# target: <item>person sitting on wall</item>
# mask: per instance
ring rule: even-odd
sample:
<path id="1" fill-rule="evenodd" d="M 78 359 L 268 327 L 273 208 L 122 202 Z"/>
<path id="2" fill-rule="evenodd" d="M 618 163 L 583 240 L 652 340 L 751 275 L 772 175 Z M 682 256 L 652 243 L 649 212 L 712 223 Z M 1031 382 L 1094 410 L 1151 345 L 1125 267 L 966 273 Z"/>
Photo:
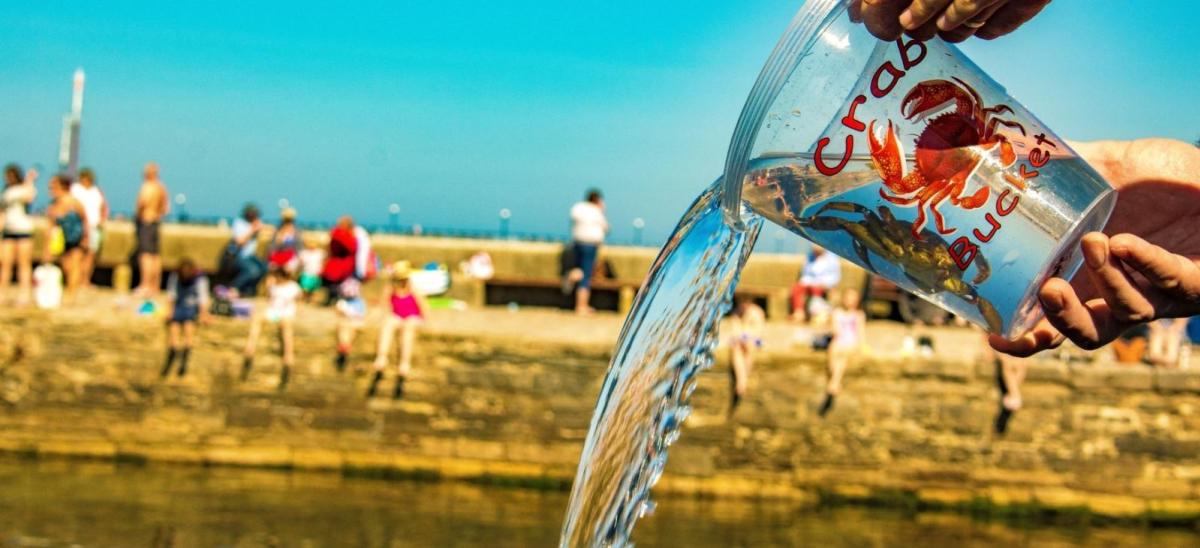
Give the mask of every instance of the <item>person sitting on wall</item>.
<path id="1" fill-rule="evenodd" d="M 229 244 L 229 252 L 236 257 L 232 264 L 234 273 L 230 285 L 238 296 L 252 296 L 256 294 L 258 285 L 266 273 L 266 265 L 257 255 L 258 237 L 263 227 L 259 209 L 253 204 L 247 204 L 242 211 L 241 217 L 235 220 L 232 225 L 232 238 Z"/>
<path id="2" fill-rule="evenodd" d="M 799 278 L 792 288 L 792 321 L 803 323 L 808 320 L 809 305 L 812 298 L 826 298 L 828 292 L 840 282 L 841 276 L 841 265 L 838 257 L 828 252 L 820 246 L 814 245 L 811 250 L 803 267 Z"/>
<path id="3" fill-rule="evenodd" d="M 1123 364 L 1141 364 L 1147 348 L 1149 328 L 1145 325 L 1136 325 L 1127 330 L 1111 343 L 1117 362 Z"/>
<path id="4" fill-rule="evenodd" d="M 998 412 L 993 422 L 994 432 L 1001 436 L 1006 433 L 1008 425 L 1014 413 L 1022 407 L 1023 403 L 1020 389 L 1026 376 L 1028 364 L 1026 359 L 1011 356 L 997 352 L 993 352 L 993 359 L 995 367 L 995 378 L 1000 397 L 1000 403 Z"/>
<path id="5" fill-rule="evenodd" d="M 327 257 L 321 275 L 323 283 L 328 291 L 327 305 L 331 305 L 338 295 L 338 288 L 341 283 L 354 276 L 356 268 L 356 261 L 359 245 L 359 240 L 355 233 L 355 225 L 353 219 L 349 216 L 342 216 L 330 232 Z"/>
<path id="6" fill-rule="evenodd" d="M 738 297 L 729 325 L 732 333 L 728 340 L 730 347 L 731 402 L 728 414 L 732 415 L 747 392 L 756 352 L 763 346 L 763 329 L 765 321 L 765 312 L 749 297 Z"/>
<path id="7" fill-rule="evenodd" d="M 1172 318 L 1156 320 L 1148 324 L 1148 346 L 1147 361 L 1152 365 L 1171 368 L 1178 366 L 1182 347 L 1186 339 L 1186 331 L 1188 324 L 1188 318 Z"/>

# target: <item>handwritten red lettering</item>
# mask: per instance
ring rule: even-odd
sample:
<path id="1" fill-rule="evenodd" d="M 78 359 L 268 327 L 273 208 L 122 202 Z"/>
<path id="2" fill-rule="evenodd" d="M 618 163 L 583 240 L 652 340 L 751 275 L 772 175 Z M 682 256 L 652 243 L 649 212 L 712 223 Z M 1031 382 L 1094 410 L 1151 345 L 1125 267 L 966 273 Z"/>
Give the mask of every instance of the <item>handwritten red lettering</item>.
<path id="1" fill-rule="evenodd" d="M 1039 148 L 1034 148 L 1029 154 L 1029 161 L 1032 166 L 1036 168 L 1042 167 L 1049 161 L 1050 153 L 1046 152 Z"/>
<path id="2" fill-rule="evenodd" d="M 1020 196 L 1012 192 L 1011 189 L 1005 189 L 998 197 L 996 203 L 996 211 L 1001 217 L 1006 216 L 1014 210 L 1019 202 Z M 1008 206 L 1003 205 L 1005 197 L 1010 195 L 1011 193 L 1013 197 Z"/>
<path id="3" fill-rule="evenodd" d="M 822 155 L 822 151 L 830 142 L 829 137 L 823 137 L 818 141 L 814 156 L 814 163 L 819 172 L 827 176 L 837 175 L 847 164 L 852 154 L 854 141 L 852 135 L 846 135 L 843 155 L 839 163 L 832 167 L 826 164 Z"/>
<path id="4" fill-rule="evenodd" d="M 1019 169 L 1019 173 L 1022 178 L 1026 180 L 1037 177 L 1040 173 L 1036 170 L 1032 171 L 1027 171 L 1027 168 L 1025 164 L 1021 164 Z"/>
<path id="5" fill-rule="evenodd" d="M 978 245 L 972 244 L 966 236 L 959 236 L 949 247 L 949 253 L 958 268 L 965 271 L 972 262 L 978 251 Z"/>
<path id="6" fill-rule="evenodd" d="M 985 220 L 991 225 L 991 230 L 985 235 L 977 228 L 973 230 L 973 233 L 977 239 L 984 243 L 988 243 L 1001 227 L 1001 224 L 990 212 L 985 215 Z"/>
<path id="7" fill-rule="evenodd" d="M 903 67 L 906 71 L 910 70 L 922 61 L 926 54 L 926 46 L 920 41 L 914 39 L 906 43 L 902 37 L 896 41 Z M 910 57 L 909 53 L 913 49 L 920 50 L 915 57 Z"/>
<path id="8" fill-rule="evenodd" d="M 889 61 L 886 62 L 877 69 L 871 81 L 871 91 L 873 96 L 877 98 L 881 98 L 890 93 L 899 81 L 905 74 L 905 72 L 897 68 Z M 891 77 L 886 87 L 880 87 L 880 81 L 885 71 Z"/>
<path id="9" fill-rule="evenodd" d="M 856 119 L 855 115 L 857 107 L 865 103 L 867 99 L 865 96 L 860 94 L 854 98 L 850 106 L 847 114 L 841 120 L 842 124 L 846 127 L 859 132 L 865 131 L 866 125 L 862 122 Z"/>

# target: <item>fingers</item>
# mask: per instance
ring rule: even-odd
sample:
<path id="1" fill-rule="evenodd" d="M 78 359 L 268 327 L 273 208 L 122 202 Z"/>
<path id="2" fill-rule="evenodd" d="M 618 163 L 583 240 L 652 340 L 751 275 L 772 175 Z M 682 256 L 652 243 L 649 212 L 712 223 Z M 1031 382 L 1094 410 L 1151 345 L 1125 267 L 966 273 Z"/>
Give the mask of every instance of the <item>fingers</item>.
<path id="1" fill-rule="evenodd" d="M 900 36 L 904 29 L 901 25 L 899 19 L 900 14 L 908 4 L 910 0 L 862 0 L 860 14 L 863 21 L 869 31 L 878 38 L 882 40 L 895 40 Z"/>
<path id="2" fill-rule="evenodd" d="M 1078 346 L 1086 350 L 1093 350 L 1111 341 L 1132 324 L 1116 320 L 1112 314 L 1107 303 L 1102 299 L 1094 299 L 1085 304 L 1081 302 L 1069 283 L 1059 278 L 1052 278 L 1044 284 L 1039 292 L 1039 298 L 1047 319 L 1052 326 Z"/>
<path id="3" fill-rule="evenodd" d="M 1058 347 L 1065 340 L 1064 336 L 1047 321 L 1043 319 L 1032 329 L 1017 339 L 1009 340 L 995 334 L 989 335 L 988 340 L 990 346 L 1000 352 L 1019 357 L 1027 357 L 1042 351 Z"/>
<path id="4" fill-rule="evenodd" d="M 913 0 L 912 4 L 900 14 L 899 23 L 908 31 L 914 30 L 924 25 L 929 21 L 934 20 L 934 16 L 943 11 L 953 0 Z"/>
<path id="5" fill-rule="evenodd" d="M 937 21 L 938 28 L 942 31 L 951 31 L 975 17 L 983 14 L 983 12 L 999 1 L 997 0 L 954 0 L 940 16 Z"/>
<path id="6" fill-rule="evenodd" d="M 1200 268 L 1192 261 L 1180 255 L 1174 254 L 1160 247 L 1131 234 L 1119 234 L 1112 237 L 1109 245 L 1111 254 L 1139 272 L 1157 289 L 1169 298 L 1172 312 L 1190 313 L 1200 306 Z"/>
<path id="7" fill-rule="evenodd" d="M 986 40 L 990 40 L 1010 33 L 1035 16 L 1048 4 L 1051 0 L 1011 0 L 1005 4 L 988 19 L 987 23 L 976 32 L 976 36 Z"/>
<path id="8" fill-rule="evenodd" d="M 1155 316 L 1154 306 L 1129 277 L 1119 261 L 1110 254 L 1108 237 L 1097 231 L 1084 236 L 1081 242 L 1087 272 L 1100 295 L 1109 306 L 1109 311 L 1116 320 L 1127 323 L 1139 323 L 1152 320 Z"/>
<path id="9" fill-rule="evenodd" d="M 917 29 L 905 31 L 905 33 L 911 38 L 918 41 L 925 41 L 937 36 L 938 30 L 935 21 L 929 21 Z"/>
<path id="10" fill-rule="evenodd" d="M 987 21 L 999 8 L 1003 7 L 1008 0 L 984 2 L 990 4 L 979 12 L 975 13 L 970 17 L 949 30 L 941 30 L 942 25 L 950 25 L 945 20 L 945 15 L 937 19 L 936 25 L 940 32 L 938 33 L 944 40 L 954 43 L 961 42 L 972 36 L 987 23 Z M 959 5 L 957 1 L 950 8 Z"/>
<path id="11" fill-rule="evenodd" d="M 862 23 L 862 7 L 864 2 L 856 0 L 848 3 L 848 15 L 851 21 L 855 23 Z"/>

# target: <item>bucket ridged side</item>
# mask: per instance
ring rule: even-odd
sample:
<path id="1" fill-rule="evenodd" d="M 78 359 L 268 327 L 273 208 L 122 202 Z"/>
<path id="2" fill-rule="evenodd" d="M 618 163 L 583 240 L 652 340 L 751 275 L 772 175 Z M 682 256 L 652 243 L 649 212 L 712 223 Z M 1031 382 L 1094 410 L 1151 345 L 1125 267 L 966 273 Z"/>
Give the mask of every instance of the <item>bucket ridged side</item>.
<path id="1" fill-rule="evenodd" d="M 819 33 L 841 10 L 845 9 L 846 0 L 809 0 L 798 12 L 772 52 L 754 84 L 737 122 L 727 154 L 724 172 L 725 185 L 720 199 L 726 222 L 739 231 L 745 227 L 740 215 L 741 203 L 742 179 L 759 130 L 771 107 L 803 56 L 817 38 Z"/>

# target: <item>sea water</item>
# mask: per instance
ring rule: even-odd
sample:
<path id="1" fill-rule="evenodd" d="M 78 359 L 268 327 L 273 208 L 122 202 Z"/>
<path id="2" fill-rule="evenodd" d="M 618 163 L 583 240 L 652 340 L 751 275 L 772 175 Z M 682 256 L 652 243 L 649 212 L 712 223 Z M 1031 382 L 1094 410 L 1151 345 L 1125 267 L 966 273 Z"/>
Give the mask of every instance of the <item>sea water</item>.
<path id="1" fill-rule="evenodd" d="M 689 413 L 688 402 L 699 372 L 711 365 L 718 323 L 729 308 L 739 274 L 752 249 L 762 221 L 747 210 L 744 214 L 748 229 L 739 232 L 726 226 L 718 198 L 722 184 L 720 179 L 694 201 L 655 260 L 620 333 L 619 340 L 599 396 L 572 489 L 560 542 L 564 546 L 627 546 L 636 520 L 653 508 L 648 494 L 665 467 L 667 447 L 678 437 L 681 425 Z"/>

